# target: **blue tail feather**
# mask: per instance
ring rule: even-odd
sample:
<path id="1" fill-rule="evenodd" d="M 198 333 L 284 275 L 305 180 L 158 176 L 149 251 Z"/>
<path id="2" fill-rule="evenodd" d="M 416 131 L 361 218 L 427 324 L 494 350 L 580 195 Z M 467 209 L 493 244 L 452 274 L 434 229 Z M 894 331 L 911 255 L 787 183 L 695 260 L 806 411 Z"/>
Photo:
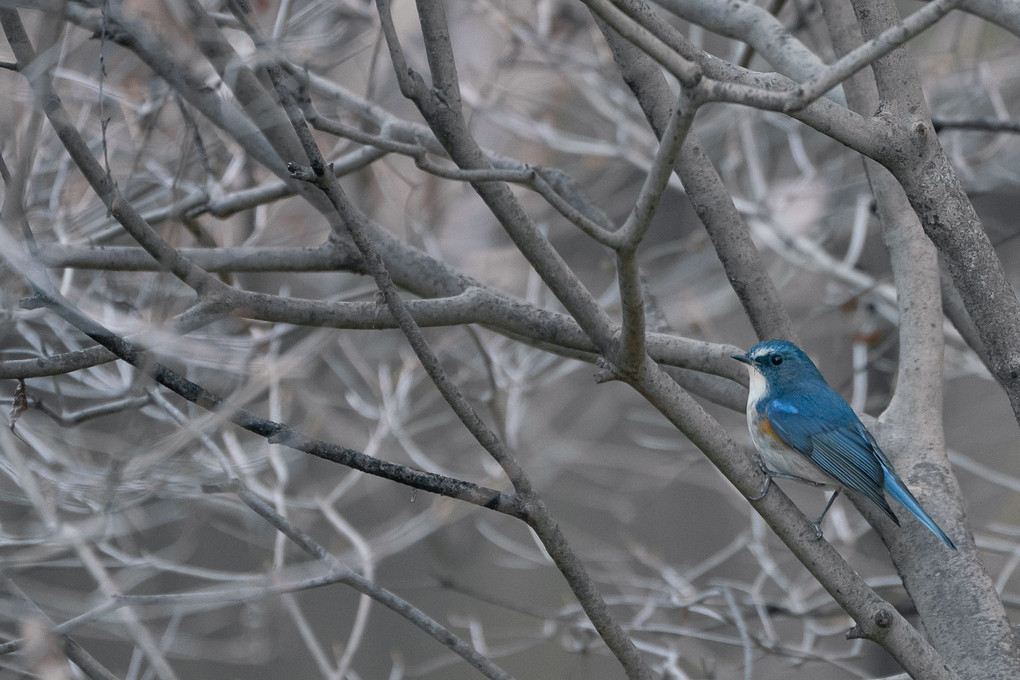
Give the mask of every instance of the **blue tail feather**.
<path id="1" fill-rule="evenodd" d="M 956 546 L 935 522 L 921 507 L 919 503 L 895 473 L 887 469 L 885 471 L 884 486 L 885 490 L 922 523 L 945 543 L 950 549 L 956 550 Z"/>

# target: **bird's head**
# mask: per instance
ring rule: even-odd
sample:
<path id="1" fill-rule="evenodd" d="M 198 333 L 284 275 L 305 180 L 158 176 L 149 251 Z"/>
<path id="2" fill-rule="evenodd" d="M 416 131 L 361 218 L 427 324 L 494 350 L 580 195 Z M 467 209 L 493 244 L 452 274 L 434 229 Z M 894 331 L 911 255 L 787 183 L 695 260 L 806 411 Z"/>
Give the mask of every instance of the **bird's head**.
<path id="1" fill-rule="evenodd" d="M 783 340 L 768 340 L 756 344 L 744 355 L 732 355 L 733 358 L 749 366 L 752 370 L 752 379 L 755 373 L 761 375 L 770 386 L 794 384 L 824 379 L 814 364 L 803 351 L 791 342 Z"/>

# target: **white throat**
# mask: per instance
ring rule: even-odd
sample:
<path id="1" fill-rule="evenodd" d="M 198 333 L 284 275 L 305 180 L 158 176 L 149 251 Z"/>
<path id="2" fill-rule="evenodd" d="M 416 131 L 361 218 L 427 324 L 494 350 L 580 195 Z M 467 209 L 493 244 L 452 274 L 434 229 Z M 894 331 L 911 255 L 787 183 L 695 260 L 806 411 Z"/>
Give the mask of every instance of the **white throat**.
<path id="1" fill-rule="evenodd" d="M 764 376 L 754 367 L 748 365 L 749 380 L 748 404 L 755 404 L 766 395 L 767 388 L 767 384 Z"/>

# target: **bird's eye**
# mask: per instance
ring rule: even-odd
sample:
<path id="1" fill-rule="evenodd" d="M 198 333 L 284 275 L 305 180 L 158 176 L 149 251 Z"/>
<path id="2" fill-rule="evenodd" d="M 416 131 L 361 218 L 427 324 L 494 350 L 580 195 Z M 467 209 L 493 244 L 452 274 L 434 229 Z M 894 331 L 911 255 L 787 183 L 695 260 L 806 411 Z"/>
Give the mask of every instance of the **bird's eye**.
<path id="1" fill-rule="evenodd" d="M 777 366 L 783 363 L 783 359 L 782 355 L 778 354 L 773 354 L 770 358 L 772 365 Z"/>

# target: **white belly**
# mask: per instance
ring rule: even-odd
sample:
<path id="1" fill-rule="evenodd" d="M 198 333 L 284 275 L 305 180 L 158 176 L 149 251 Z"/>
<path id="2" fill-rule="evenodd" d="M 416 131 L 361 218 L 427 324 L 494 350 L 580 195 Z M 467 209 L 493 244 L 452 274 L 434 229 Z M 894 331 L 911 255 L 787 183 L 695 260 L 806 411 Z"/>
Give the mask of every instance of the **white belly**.
<path id="1" fill-rule="evenodd" d="M 836 483 L 834 479 L 819 468 L 805 456 L 794 450 L 779 443 L 769 435 L 765 434 L 754 421 L 749 408 L 748 419 L 748 425 L 752 441 L 767 469 L 778 473 L 828 485 Z"/>

